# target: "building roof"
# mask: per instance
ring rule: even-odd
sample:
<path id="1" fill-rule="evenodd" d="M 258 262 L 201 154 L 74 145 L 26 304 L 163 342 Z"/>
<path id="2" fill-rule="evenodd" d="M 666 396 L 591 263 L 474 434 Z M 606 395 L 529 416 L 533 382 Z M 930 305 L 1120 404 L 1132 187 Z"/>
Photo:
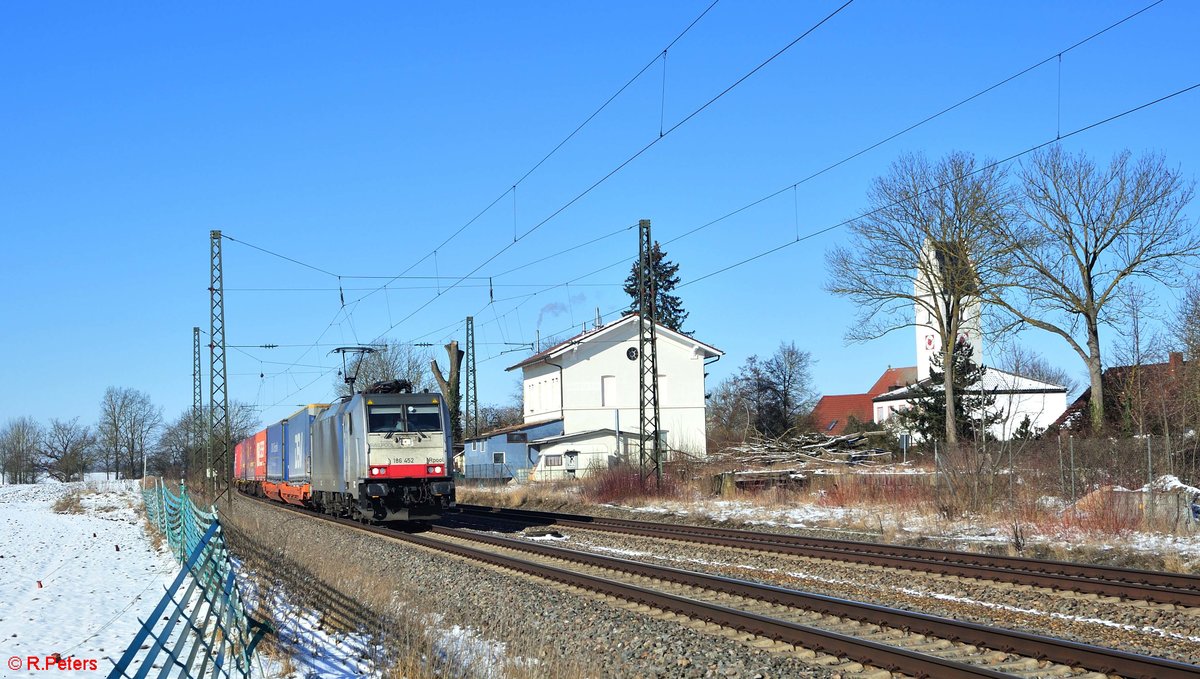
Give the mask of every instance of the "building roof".
<path id="1" fill-rule="evenodd" d="M 896 368 L 889 367 L 866 393 L 873 397 L 911 385 L 917 381 L 917 366 Z"/>
<path id="2" fill-rule="evenodd" d="M 540 445 L 579 438 L 587 438 L 592 437 L 598 434 L 603 434 L 607 436 L 614 436 L 617 432 L 611 428 L 600 428 L 586 431 L 566 433 L 537 439 L 529 442 L 530 445 Z M 632 436 L 636 437 L 640 436 L 640 432 L 622 431 L 618 432 L 623 436 L 628 437 Z"/>
<path id="3" fill-rule="evenodd" d="M 994 368 L 987 368 L 979 385 L 974 385 L 962 391 L 966 393 L 979 393 L 983 391 L 999 394 L 1045 393 L 1066 393 L 1066 388 L 1058 385 L 1021 376 Z M 877 403 L 899 400 L 907 400 L 914 397 L 915 391 L 913 384 L 902 389 L 899 389 L 874 397 L 873 401 Z"/>
<path id="4" fill-rule="evenodd" d="M 617 328 L 637 321 L 638 316 L 634 314 L 629 314 L 616 321 L 595 329 L 585 331 L 528 357 L 517 364 L 505 369 L 509 371 L 542 362 L 561 355 L 578 345 L 595 340 L 611 333 Z M 686 345 L 692 345 L 706 358 L 711 358 L 723 355 L 722 351 L 686 335 L 671 330 L 660 324 L 656 324 L 656 331 L 659 337 L 664 337 Z"/>
<path id="5" fill-rule="evenodd" d="M 860 422 L 871 422 L 873 418 L 871 394 L 850 394 L 846 395 L 823 395 L 814 408 L 811 417 L 823 433 L 834 435 L 843 433 L 851 415 Z"/>
<path id="6" fill-rule="evenodd" d="M 464 438 L 464 441 L 470 441 L 485 440 L 498 435 L 523 431 L 562 421 L 561 418 L 531 423 L 520 423 L 495 429 L 481 433 L 477 436 Z"/>
<path id="7" fill-rule="evenodd" d="M 906 387 L 917 380 L 917 370 L 915 366 L 895 368 L 889 366 L 866 393 L 822 396 L 814 408 L 812 415 L 812 420 L 820 431 L 833 435 L 843 434 L 850 416 L 864 423 L 873 421 L 873 412 L 872 399 L 877 396 Z"/>
<path id="8" fill-rule="evenodd" d="M 1104 395 L 1106 419 L 1115 420 L 1121 413 L 1120 403 L 1126 396 L 1125 391 L 1130 388 L 1140 388 L 1162 399 L 1172 399 L 1177 395 L 1184 369 L 1188 362 L 1184 360 L 1182 352 L 1170 352 L 1168 362 L 1133 366 L 1115 366 L 1105 369 L 1101 376 Z M 1051 428 L 1072 428 L 1078 424 L 1087 425 L 1089 421 L 1088 415 L 1091 399 L 1090 386 L 1051 424 Z"/>

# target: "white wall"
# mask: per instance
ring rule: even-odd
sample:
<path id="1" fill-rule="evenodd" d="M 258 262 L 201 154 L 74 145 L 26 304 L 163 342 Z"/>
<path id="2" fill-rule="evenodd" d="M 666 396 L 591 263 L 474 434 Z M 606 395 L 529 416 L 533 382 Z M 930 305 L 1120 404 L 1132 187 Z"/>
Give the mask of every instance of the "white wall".
<path id="1" fill-rule="evenodd" d="M 627 322 L 598 331 L 570 349 L 563 355 L 550 360 L 563 366 L 562 372 L 564 408 L 559 401 L 558 384 L 559 368 L 541 363 L 524 367 L 525 421 L 529 423 L 564 418 L 564 433 L 576 433 L 618 426 L 622 431 L 637 432 L 639 427 L 639 360 L 629 360 L 626 350 L 638 347 L 636 322 Z M 658 354 L 660 425 L 667 433 L 666 440 L 668 447 L 696 454 L 705 453 L 704 357 L 689 346 L 661 334 L 658 338 Z M 601 385 L 612 387 L 606 391 Z"/>
<path id="2" fill-rule="evenodd" d="M 1029 416 L 1032 427 L 1036 430 L 1043 430 L 1055 421 L 1066 409 L 1066 392 L 1050 393 L 1009 393 L 1001 392 L 996 394 L 996 400 L 992 409 L 1002 409 L 1005 417 L 989 427 L 989 434 L 1000 440 L 1008 440 L 1019 427 L 1025 416 Z M 911 403 L 905 399 L 873 404 L 876 422 L 881 423 L 891 418 L 896 412 L 909 408 Z"/>

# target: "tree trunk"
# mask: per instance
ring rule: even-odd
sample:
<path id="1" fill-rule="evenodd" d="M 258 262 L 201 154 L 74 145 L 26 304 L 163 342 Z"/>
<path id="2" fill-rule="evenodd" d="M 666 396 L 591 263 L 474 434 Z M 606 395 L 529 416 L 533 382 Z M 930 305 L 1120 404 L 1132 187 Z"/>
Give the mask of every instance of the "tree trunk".
<path id="1" fill-rule="evenodd" d="M 955 368 L 954 361 L 954 343 L 943 340 L 942 354 L 943 368 L 943 383 L 945 398 L 945 440 L 948 447 L 957 443 L 957 428 L 955 400 L 956 396 L 954 389 Z"/>
<path id="2" fill-rule="evenodd" d="M 1105 417 L 1104 398 L 1098 329 L 1098 323 L 1089 317 L 1086 321 L 1088 355 L 1085 360 L 1089 371 L 1090 387 L 1090 411 L 1091 423 L 1093 432 L 1100 433 L 1105 429 Z"/>
<path id="3" fill-rule="evenodd" d="M 445 346 L 449 360 L 449 366 L 448 375 L 444 377 L 435 359 L 431 361 L 432 372 L 438 384 L 450 414 L 452 437 L 454 441 L 461 441 L 462 433 L 461 414 L 459 409 L 460 397 L 460 382 L 459 375 L 461 363 L 466 353 L 458 349 L 458 342 L 454 340 Z"/>

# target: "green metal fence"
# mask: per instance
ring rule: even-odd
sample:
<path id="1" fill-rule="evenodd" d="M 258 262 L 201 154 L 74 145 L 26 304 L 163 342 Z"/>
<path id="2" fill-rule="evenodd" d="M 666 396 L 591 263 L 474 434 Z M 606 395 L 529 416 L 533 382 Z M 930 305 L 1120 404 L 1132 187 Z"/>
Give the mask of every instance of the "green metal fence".
<path id="1" fill-rule="evenodd" d="M 215 508 L 200 509 L 181 485 L 179 494 L 174 494 L 160 482 L 142 491 L 148 518 L 163 535 L 182 568 L 111 672 L 109 678 L 145 679 L 149 677 L 226 678 L 250 678 L 254 649 L 270 625 L 253 619 L 246 610 L 235 580 L 235 574 Z"/>

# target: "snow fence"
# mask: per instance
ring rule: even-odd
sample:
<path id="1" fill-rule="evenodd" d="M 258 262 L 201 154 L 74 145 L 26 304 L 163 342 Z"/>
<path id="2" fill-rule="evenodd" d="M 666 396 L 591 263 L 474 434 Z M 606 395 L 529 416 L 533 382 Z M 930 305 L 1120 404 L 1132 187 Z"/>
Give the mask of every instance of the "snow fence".
<path id="1" fill-rule="evenodd" d="M 148 519 L 161 533 L 182 566 L 180 572 L 111 671 L 109 678 L 145 679 L 149 677 L 223 678 L 250 677 L 253 652 L 270 625 L 253 619 L 247 612 L 235 581 L 235 574 L 215 507 L 205 511 L 196 506 L 182 485 L 177 496 L 156 480 L 154 487 L 142 491 Z"/>

